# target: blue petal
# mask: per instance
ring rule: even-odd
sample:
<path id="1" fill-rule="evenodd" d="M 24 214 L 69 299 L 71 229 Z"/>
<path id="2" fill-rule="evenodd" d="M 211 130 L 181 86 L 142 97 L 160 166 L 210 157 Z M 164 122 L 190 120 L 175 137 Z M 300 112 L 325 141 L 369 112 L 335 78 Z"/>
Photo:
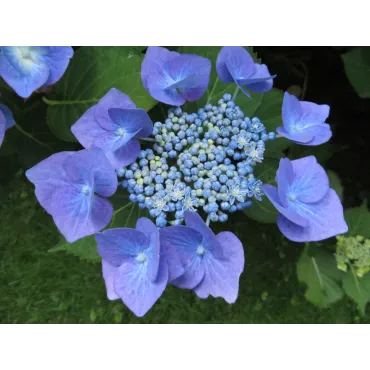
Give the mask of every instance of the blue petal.
<path id="1" fill-rule="evenodd" d="M 319 163 L 318 165 L 316 158 L 313 156 L 308 156 L 291 162 L 294 173 L 294 181 L 291 188 L 291 192 L 297 195 L 298 200 L 305 203 L 312 203 L 317 202 L 323 198 L 327 193 L 329 189 L 329 181 L 325 171 Z"/>
<path id="2" fill-rule="evenodd" d="M 330 107 L 327 105 L 320 105 L 315 103 L 304 101 L 300 101 L 300 106 L 302 114 L 306 115 L 315 114 L 315 115 L 318 119 L 318 121 L 323 123 L 328 118 L 330 111 Z"/>
<path id="3" fill-rule="evenodd" d="M 73 48 L 69 46 L 59 47 L 54 46 L 52 47 L 47 47 L 48 51 L 47 55 L 44 56 L 44 58 L 49 67 L 50 71 L 48 79 L 45 83 L 44 86 L 55 84 L 63 75 L 67 68 L 72 57 L 74 53 Z"/>
<path id="4" fill-rule="evenodd" d="M 55 190 L 52 196 L 50 210 L 56 225 L 60 231 L 65 237 L 67 241 L 71 243 L 86 236 L 94 234 L 108 225 L 112 217 L 113 209 L 111 203 L 107 200 L 91 194 L 85 194 L 82 189 L 74 185 L 68 185 Z"/>
<path id="5" fill-rule="evenodd" d="M 222 249 L 216 239 L 215 235 L 211 229 L 210 229 L 199 215 L 198 213 L 191 211 L 187 211 L 184 213 L 184 217 L 186 225 L 191 228 L 198 231 L 203 237 L 202 243 L 205 248 L 218 258 L 222 259 L 223 255 Z"/>
<path id="6" fill-rule="evenodd" d="M 132 262 L 126 262 L 121 266 L 119 268 L 119 273 L 114 282 L 114 290 L 124 303 L 136 316 L 141 317 L 145 315 L 162 294 L 166 287 L 168 280 L 168 271 L 167 264 L 163 259 L 159 266 L 157 278 L 155 282 L 151 281 L 148 277 L 146 265 L 142 263 Z"/>
<path id="7" fill-rule="evenodd" d="M 277 177 L 276 181 L 278 184 L 278 188 L 279 198 L 281 203 L 283 207 L 287 207 L 289 200 L 288 198 L 291 186 L 293 182 L 294 176 L 293 170 L 293 166 L 290 160 L 286 158 L 281 158 L 279 166 L 277 173 Z"/>
<path id="8" fill-rule="evenodd" d="M 177 278 L 184 274 L 185 270 L 183 266 L 179 255 L 174 245 L 168 240 L 162 237 L 162 229 L 160 233 L 161 237 L 161 253 L 163 257 L 166 261 L 168 266 L 168 271 L 169 275 L 168 277 L 168 281 L 171 282 Z"/>
<path id="9" fill-rule="evenodd" d="M 15 125 L 15 121 L 13 115 L 11 111 L 6 105 L 0 104 L 0 112 L 2 112 L 5 118 L 6 122 L 6 130 L 14 126 Z"/>
<path id="10" fill-rule="evenodd" d="M 107 294 L 107 298 L 110 300 L 116 300 L 120 298 L 115 292 L 114 289 L 114 281 L 118 275 L 119 271 L 120 270 L 116 267 L 111 265 L 110 263 L 103 259 L 102 262 L 102 272 L 105 283 Z"/>
<path id="11" fill-rule="evenodd" d="M 316 124 L 318 125 L 313 125 L 304 129 L 304 134 L 313 136 L 312 137 L 312 139 L 304 144 L 304 145 L 313 146 L 320 145 L 327 142 L 331 138 L 332 134 L 330 127 L 328 124 Z"/>
<path id="12" fill-rule="evenodd" d="M 111 108 L 108 112 L 110 116 L 115 124 L 122 128 L 130 135 L 134 133 L 136 137 L 147 137 L 151 135 L 153 131 L 153 124 L 150 118 L 144 109 L 123 109 Z"/>
<path id="13" fill-rule="evenodd" d="M 221 49 L 218 55 L 216 63 L 216 68 L 219 78 L 225 83 L 234 82 L 239 79 L 248 78 L 254 73 L 254 62 L 252 57 L 244 47 L 236 46 L 226 46 Z"/>
<path id="14" fill-rule="evenodd" d="M 174 82 L 166 89 L 178 89 L 186 101 L 194 101 L 199 100 L 206 91 L 208 87 L 211 68 L 211 63 L 208 59 L 195 55 L 183 54 L 172 60 L 169 66 L 169 72 Z"/>
<path id="15" fill-rule="evenodd" d="M 263 184 L 262 187 L 265 194 L 277 210 L 286 217 L 293 222 L 301 226 L 305 227 L 308 225 L 308 221 L 294 210 L 290 208 L 286 207 L 284 207 L 281 203 L 278 192 L 277 188 L 269 184 Z"/>
<path id="16" fill-rule="evenodd" d="M 180 54 L 176 52 L 170 51 L 162 47 L 150 46 L 147 50 L 142 64 L 141 71 L 141 75 L 143 84 L 146 89 L 149 90 L 149 85 L 148 80 L 150 76 L 154 76 L 163 72 L 167 65 Z"/>
<path id="17" fill-rule="evenodd" d="M 290 94 L 286 92 L 285 91 L 284 96 L 282 110 L 282 114 L 283 124 L 286 132 L 290 134 L 291 133 L 293 128 L 299 120 L 301 116 L 301 108 L 299 100 L 293 95 Z"/>
<path id="18" fill-rule="evenodd" d="M 172 90 L 167 90 L 168 86 L 175 82 L 172 80 L 168 81 L 168 78 L 161 74 L 153 75 L 148 77 L 148 90 L 151 96 L 155 99 L 166 104 L 175 106 L 179 106 L 183 105 L 186 101 L 180 92 L 179 93 L 176 89 Z"/>
<path id="19" fill-rule="evenodd" d="M 290 240 L 298 242 L 307 242 L 323 240 L 339 234 L 342 234 L 348 231 L 348 227 L 344 219 L 342 206 L 339 198 L 333 189 L 329 189 L 328 193 L 322 201 L 315 203 L 311 203 L 307 204 L 301 203 L 297 210 L 299 213 L 309 220 L 309 225 L 306 227 L 302 227 L 292 222 L 282 215 L 279 215 L 278 220 L 278 226 L 281 232 Z"/>
<path id="20" fill-rule="evenodd" d="M 262 64 L 262 65 L 255 63 L 255 70 L 254 74 L 247 79 L 242 80 L 238 80 L 239 84 L 245 84 L 248 89 L 257 93 L 263 93 L 267 92 L 271 90 L 273 86 L 273 78 L 276 76 L 271 76 L 266 65 Z"/>
<path id="21" fill-rule="evenodd" d="M 118 169 L 124 167 L 125 167 L 134 162 L 139 155 L 140 151 L 140 146 L 139 142 L 135 139 L 131 139 L 128 143 L 113 152 L 109 152 L 105 153 L 105 154 L 111 165 L 114 169 Z"/>
<path id="22" fill-rule="evenodd" d="M 94 105 L 85 112 L 78 120 L 75 124 L 71 126 L 71 130 L 74 135 L 83 147 L 87 149 L 90 149 L 97 145 L 97 142 L 100 142 L 100 138 L 105 134 L 105 130 L 98 124 L 95 118 L 97 105 Z"/>
<path id="23" fill-rule="evenodd" d="M 204 258 L 195 254 L 192 257 L 184 267 L 184 273 L 179 277 L 170 282 L 172 284 L 180 288 L 189 289 L 194 289 L 202 280 L 205 273 Z"/>
<path id="24" fill-rule="evenodd" d="M 155 224 L 147 218 L 143 217 L 137 221 L 136 225 L 136 229 L 139 230 L 149 237 L 150 243 L 148 250 L 146 252 L 148 259 L 148 264 L 147 269 L 148 277 L 151 281 L 155 281 L 157 276 L 159 266 L 161 249 L 160 246 L 160 238 L 159 231 Z"/>
<path id="25" fill-rule="evenodd" d="M 34 47 L 26 50 L 30 50 L 25 58 L 22 50 L 17 47 L 0 47 L 0 75 L 15 91 L 18 95 L 24 98 L 28 98 L 34 91 L 44 85 L 49 76 L 49 67 L 38 53 L 38 49 Z"/>
<path id="26" fill-rule="evenodd" d="M 69 181 L 62 165 L 66 160 L 68 158 L 76 152 L 60 152 L 52 155 L 39 163 L 25 172 L 25 174 L 29 181 L 35 185 L 35 195 L 42 207 L 49 213 L 51 213 L 51 198 L 56 189 L 68 185 Z"/>
<path id="27" fill-rule="evenodd" d="M 0 109 L 0 147 L 3 141 L 6 129 L 7 120 L 6 119 L 4 115 Z"/>
<path id="28" fill-rule="evenodd" d="M 109 108 L 131 109 L 135 109 L 136 105 L 133 102 L 128 96 L 117 89 L 113 88 L 108 91 L 108 93 L 101 98 L 97 105 L 95 105 L 96 109 L 95 110 L 95 118 L 99 125 L 106 130 L 113 130 L 111 119 L 108 112 Z"/>
<path id="29" fill-rule="evenodd" d="M 280 135 L 298 144 L 305 145 L 309 145 L 309 143 L 313 141 L 314 138 L 312 133 L 307 131 L 287 132 L 285 128 L 281 127 L 277 127 L 276 132 Z"/>
<path id="30" fill-rule="evenodd" d="M 128 228 L 117 228 L 115 229 L 109 229 L 103 232 L 96 234 L 95 237 L 98 245 L 97 249 L 102 258 L 109 262 L 112 265 L 118 267 L 124 262 L 130 260 L 134 260 L 138 254 L 143 253 L 148 249 L 150 241 L 146 235 L 140 231 Z"/>
<path id="31" fill-rule="evenodd" d="M 223 232 L 217 235 L 217 240 L 222 247 L 225 256 L 224 260 L 219 260 L 215 258 L 210 254 L 205 253 L 204 258 L 205 274 L 203 279 L 199 285 L 195 288 L 195 293 L 201 298 L 207 298 L 210 294 L 214 297 L 222 297 L 229 303 L 234 303 L 237 299 L 239 287 L 239 279 L 241 274 L 244 269 L 244 250 L 241 242 L 232 232 Z"/>
<path id="32" fill-rule="evenodd" d="M 67 158 L 63 165 L 63 167 L 67 175 L 70 182 L 89 186 L 97 193 L 106 197 L 114 194 L 118 186 L 118 182 L 116 174 L 101 149 L 97 148 L 88 149 L 82 150 Z"/>
<path id="33" fill-rule="evenodd" d="M 180 226 L 173 226 L 167 227 L 161 230 L 161 238 L 165 239 L 175 246 L 181 260 L 184 266 L 191 261 L 191 260 L 196 253 L 198 247 L 202 244 L 203 236 L 197 231 L 189 227 L 178 225 Z"/>

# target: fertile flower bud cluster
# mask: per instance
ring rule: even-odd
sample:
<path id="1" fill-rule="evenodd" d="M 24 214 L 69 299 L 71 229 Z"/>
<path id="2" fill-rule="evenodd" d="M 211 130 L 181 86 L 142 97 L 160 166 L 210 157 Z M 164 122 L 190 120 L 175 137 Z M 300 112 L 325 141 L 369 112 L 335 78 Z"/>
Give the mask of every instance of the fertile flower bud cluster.
<path id="1" fill-rule="evenodd" d="M 361 277 L 365 274 L 370 271 L 370 239 L 365 239 L 361 236 L 351 237 L 337 236 L 337 243 L 336 256 L 337 266 L 340 270 L 347 271 L 349 265 L 352 265 L 357 275 Z"/>
<path id="2" fill-rule="evenodd" d="M 158 227 L 164 227 L 169 223 L 175 225 L 182 223 L 185 210 L 196 210 L 200 208 L 207 214 L 212 222 L 225 222 L 228 217 L 227 212 L 234 212 L 252 205 L 252 198 L 261 200 L 262 193 L 262 182 L 253 176 L 253 167 L 262 162 L 266 141 L 275 139 L 275 132 L 267 133 L 265 128 L 258 118 L 248 118 L 232 100 L 230 94 L 226 94 L 218 102 L 217 106 L 207 105 L 196 113 L 190 114 L 184 112 L 179 107 L 169 109 L 168 116 L 164 123 L 156 121 L 154 128 L 155 143 L 152 149 L 141 150 L 138 161 L 127 167 L 117 170 L 118 177 L 125 177 L 121 184 L 130 194 L 130 201 L 138 202 L 140 209 L 148 208 Z M 173 220 L 168 220 L 170 214 Z"/>

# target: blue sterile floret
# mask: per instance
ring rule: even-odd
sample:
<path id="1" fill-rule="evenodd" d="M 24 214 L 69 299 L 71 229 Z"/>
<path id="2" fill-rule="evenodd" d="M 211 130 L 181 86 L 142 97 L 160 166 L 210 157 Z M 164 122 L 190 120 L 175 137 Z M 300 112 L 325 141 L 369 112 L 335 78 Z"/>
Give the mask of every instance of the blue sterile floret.
<path id="1" fill-rule="evenodd" d="M 213 222 L 226 222 L 229 213 L 252 205 L 251 199 L 262 200 L 262 182 L 254 177 L 253 170 L 255 165 L 262 162 L 266 142 L 275 139 L 275 134 L 267 132 L 262 122 L 256 117 L 252 118 L 246 117 L 240 108 L 231 100 L 231 94 L 225 94 L 217 105 L 207 104 L 196 113 L 187 114 L 179 107 L 169 109 L 167 119 L 163 122 L 155 122 L 153 132 L 156 141 L 152 149 L 142 149 L 136 162 L 125 168 L 117 169 L 117 175 L 123 177 L 122 186 L 129 191 L 131 201 L 138 202 L 140 208 L 148 208 L 158 227 L 164 227 L 169 223 L 175 225 L 183 223 L 183 212 L 189 210 L 196 211 L 202 209 Z"/>

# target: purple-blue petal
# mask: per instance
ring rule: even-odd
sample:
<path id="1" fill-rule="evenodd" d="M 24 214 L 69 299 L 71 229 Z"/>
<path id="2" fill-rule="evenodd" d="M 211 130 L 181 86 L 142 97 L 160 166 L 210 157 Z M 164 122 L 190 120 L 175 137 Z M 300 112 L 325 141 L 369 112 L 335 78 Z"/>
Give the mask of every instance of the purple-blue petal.
<path id="1" fill-rule="evenodd" d="M 112 265 L 117 267 L 129 260 L 135 260 L 138 254 L 143 253 L 149 248 L 150 241 L 147 235 L 138 230 L 127 228 L 117 228 L 115 229 L 109 229 L 103 232 L 96 234 L 95 236 L 97 244 L 97 250 L 101 257 Z"/>
<path id="2" fill-rule="evenodd" d="M 292 162 L 286 158 L 282 158 L 280 161 L 279 167 L 277 171 L 277 175 L 276 182 L 278 183 L 278 187 L 279 199 L 283 207 L 287 207 L 289 201 L 288 197 L 291 186 L 293 182 L 294 177 L 293 168 Z"/>
<path id="3" fill-rule="evenodd" d="M 96 107 L 95 112 L 95 118 L 98 123 L 104 128 L 111 129 L 110 123 L 111 119 L 108 113 L 109 108 L 133 109 L 137 107 L 130 98 L 125 94 L 115 88 L 111 88 L 108 93 L 103 96 L 95 106 Z"/>
<path id="4" fill-rule="evenodd" d="M 174 83 L 166 89 L 178 89 L 186 101 L 195 101 L 201 98 L 208 88 L 211 68 L 211 63 L 208 59 L 195 55 L 184 54 L 178 56 L 171 61 L 169 68 L 169 72 L 174 82 Z"/>
<path id="5" fill-rule="evenodd" d="M 118 275 L 119 271 L 118 267 L 116 267 L 112 265 L 107 261 L 103 259 L 102 262 L 102 272 L 105 283 L 107 295 L 108 300 L 116 300 L 120 298 L 115 292 L 114 289 L 114 281 Z"/>
<path id="6" fill-rule="evenodd" d="M 296 132 L 287 132 L 287 130 L 283 127 L 277 127 L 276 132 L 280 135 L 298 144 L 307 145 L 311 142 L 314 140 L 312 133 L 304 131 Z"/>
<path id="7" fill-rule="evenodd" d="M 214 297 L 222 297 L 229 303 L 234 303 L 237 299 L 239 287 L 239 279 L 241 274 L 244 269 L 244 250 L 241 242 L 232 232 L 222 232 L 216 237 L 224 252 L 225 259 L 221 260 L 216 259 L 212 255 L 205 253 L 204 258 L 205 274 L 203 279 L 195 289 L 195 293 L 201 298 L 206 298 L 210 295 Z"/>
<path id="8" fill-rule="evenodd" d="M 117 189 L 118 183 L 117 177 L 115 172 L 101 149 L 97 148 L 92 148 L 79 151 L 66 159 L 63 164 L 63 167 L 67 175 L 69 182 L 89 186 L 97 193 L 105 197 L 113 195 Z"/>
<path id="9" fill-rule="evenodd" d="M 216 63 L 216 67 L 217 73 L 221 81 L 225 83 L 235 82 L 236 80 L 249 78 L 254 72 L 254 62 L 252 57 L 244 47 L 238 46 L 226 46 L 221 49 L 218 55 Z"/>
<path id="10" fill-rule="evenodd" d="M 6 129 L 6 126 L 7 122 L 5 117 L 3 113 L 0 108 L 0 147 L 3 141 Z"/>
<path id="11" fill-rule="evenodd" d="M 160 260 L 161 248 L 160 241 L 160 237 L 159 230 L 153 222 L 147 218 L 143 217 L 137 221 L 136 225 L 136 229 L 140 231 L 146 235 L 149 239 L 149 245 L 148 249 L 146 253 L 148 260 L 147 272 L 149 280 L 155 281 L 157 276 Z"/>
<path id="12" fill-rule="evenodd" d="M 294 181 L 291 187 L 291 193 L 296 195 L 298 200 L 305 203 L 314 203 L 320 201 L 327 193 L 329 189 L 329 182 L 328 177 L 323 167 L 319 164 L 314 156 L 308 156 L 291 162 L 294 173 Z M 280 190 L 280 181 L 279 183 L 279 192 Z"/>
<path id="13" fill-rule="evenodd" d="M 277 210 L 286 217 L 293 222 L 297 224 L 302 226 L 306 226 L 308 225 L 308 221 L 294 210 L 290 208 L 286 207 L 284 207 L 281 203 L 279 196 L 278 189 L 272 185 L 268 184 L 264 184 L 262 187 L 265 194 Z"/>
<path id="14" fill-rule="evenodd" d="M 90 149 L 97 145 L 97 142 L 101 142 L 101 137 L 105 134 L 105 130 L 98 124 L 95 118 L 96 114 L 96 110 L 97 106 L 95 104 L 85 112 L 78 120 L 75 124 L 71 126 L 71 130 L 74 135 L 83 147 L 87 149 Z"/>
<path id="15" fill-rule="evenodd" d="M 52 195 L 50 211 L 53 217 L 55 223 L 61 233 L 63 234 L 67 241 L 71 243 L 86 236 L 94 234 L 107 226 L 111 219 L 113 212 L 113 208 L 111 204 L 108 200 L 91 194 L 93 193 L 85 194 L 83 189 L 74 185 L 67 185 L 56 189 Z"/>
<path id="16" fill-rule="evenodd" d="M 305 128 L 304 133 L 304 134 L 313 136 L 312 137 L 312 139 L 304 144 L 304 145 L 313 146 L 320 145 L 329 141 L 332 135 L 332 133 L 329 125 L 327 124 L 317 124 L 319 125 L 315 125 Z"/>
<path id="17" fill-rule="evenodd" d="M 307 242 L 323 240 L 339 234 L 342 234 L 348 231 L 348 227 L 344 219 L 343 212 L 343 208 L 339 198 L 333 189 L 330 189 L 324 199 L 316 203 L 309 203 L 307 204 L 301 203 L 297 210 L 300 214 L 306 218 L 309 222 L 308 227 L 302 227 L 292 222 L 282 215 L 278 215 L 278 226 L 281 232 L 290 240 L 298 242 Z"/>
<path id="18" fill-rule="evenodd" d="M 202 243 L 205 248 L 213 254 L 216 258 L 223 259 L 223 254 L 222 249 L 218 242 L 217 243 L 216 237 L 212 230 L 210 229 L 199 215 L 198 213 L 191 211 L 185 211 L 184 216 L 185 222 L 187 226 L 197 231 L 201 234 L 203 238 Z"/>
<path id="19" fill-rule="evenodd" d="M 124 109 L 112 108 L 108 110 L 109 115 L 115 124 L 122 128 L 126 131 L 129 136 L 133 134 L 137 137 L 147 137 L 151 135 L 153 131 L 153 124 L 150 118 L 147 113 L 144 109 Z"/>
<path id="20" fill-rule="evenodd" d="M 119 267 L 119 271 L 114 281 L 114 292 L 121 298 L 123 302 L 136 316 L 140 317 L 144 316 L 159 298 L 165 289 L 168 281 L 168 269 L 166 261 L 162 260 L 159 266 L 157 278 L 154 282 L 149 279 L 148 276 L 146 264 L 133 261 L 128 261 Z"/>
<path id="21" fill-rule="evenodd" d="M 15 121 L 13 115 L 11 111 L 6 105 L 0 104 L 0 111 L 4 116 L 6 121 L 5 130 L 6 130 L 14 126 L 15 125 Z"/>
<path id="22" fill-rule="evenodd" d="M 308 115 L 315 114 L 319 121 L 323 123 L 328 117 L 330 113 L 330 108 L 327 104 L 320 105 L 312 102 L 302 101 L 301 100 L 300 105 L 302 115 Z"/>
<path id="23" fill-rule="evenodd" d="M 26 172 L 25 174 L 29 181 L 35 185 L 35 195 L 42 207 L 49 213 L 51 213 L 51 198 L 56 189 L 68 185 L 69 181 L 65 172 L 62 166 L 66 159 L 73 155 L 76 152 L 61 152 L 52 155 L 46 159 L 37 164 Z"/>
<path id="24" fill-rule="evenodd" d="M 171 285 L 172 284 L 180 288 L 189 289 L 193 289 L 198 286 L 204 277 L 205 271 L 204 258 L 194 253 L 191 259 L 187 263 L 184 267 L 184 273 L 179 277 L 171 281 Z"/>
<path id="25" fill-rule="evenodd" d="M 37 50 L 31 49 L 32 58 L 25 58 L 21 57 L 20 49 L 17 47 L 0 47 L 0 75 L 5 81 L 9 85 L 13 88 L 18 95 L 24 98 L 28 98 L 34 91 L 44 85 L 48 79 L 49 75 L 49 67 L 42 58 L 38 55 Z"/>
<path id="26" fill-rule="evenodd" d="M 135 139 L 131 139 L 130 141 L 113 152 L 109 152 L 105 153 L 105 154 L 111 165 L 115 169 L 125 167 L 130 164 L 134 162 L 138 156 L 140 152 L 140 146 L 139 142 Z"/>
<path id="27" fill-rule="evenodd" d="M 285 131 L 289 134 L 291 133 L 293 128 L 299 120 L 301 116 L 301 110 L 300 103 L 297 97 L 285 91 L 284 95 L 282 109 L 282 118 Z"/>
<path id="28" fill-rule="evenodd" d="M 147 49 L 141 68 L 141 75 L 143 84 L 146 89 L 149 90 L 149 85 L 148 81 L 149 77 L 162 73 L 168 64 L 180 54 L 176 52 L 170 51 L 162 47 L 151 46 Z"/>
<path id="29" fill-rule="evenodd" d="M 74 53 L 73 48 L 69 46 L 59 47 L 51 46 L 53 47 L 48 47 L 48 54 L 44 57 L 49 67 L 49 76 L 47 80 L 43 86 L 48 86 L 54 84 L 62 77 L 68 66 L 71 58 L 72 58 Z"/>
<path id="30" fill-rule="evenodd" d="M 162 237 L 162 230 L 160 231 L 161 239 L 161 251 L 162 257 L 166 260 L 168 267 L 168 281 L 171 282 L 179 277 L 184 274 L 185 271 L 178 253 L 174 245 L 169 240 Z"/>
<path id="31" fill-rule="evenodd" d="M 254 68 L 254 74 L 247 79 L 243 80 L 238 80 L 239 84 L 243 84 L 250 90 L 257 93 L 265 93 L 271 90 L 273 86 L 273 76 L 271 76 L 266 65 L 260 64 L 255 63 Z"/>

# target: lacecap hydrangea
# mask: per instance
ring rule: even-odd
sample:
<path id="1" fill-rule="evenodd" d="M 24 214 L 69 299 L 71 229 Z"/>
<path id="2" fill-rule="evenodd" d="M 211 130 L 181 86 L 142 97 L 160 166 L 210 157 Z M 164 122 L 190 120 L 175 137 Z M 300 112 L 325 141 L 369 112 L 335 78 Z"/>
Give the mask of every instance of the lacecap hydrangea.
<path id="1" fill-rule="evenodd" d="M 265 193 L 279 211 L 278 227 L 289 239 L 302 242 L 323 239 L 346 232 L 347 226 L 343 218 L 343 209 L 334 191 L 329 186 L 326 175 L 313 156 L 292 161 L 283 158 L 277 173 L 278 188 L 264 184 L 254 174 L 254 170 L 264 159 L 264 152 L 270 141 L 279 140 L 275 132 L 269 132 L 258 117 L 247 117 L 235 101 L 236 94 L 240 92 L 250 98 L 252 93 L 267 93 L 272 88 L 274 76 L 270 74 L 266 65 L 256 63 L 244 47 L 223 47 L 218 55 L 216 69 L 220 83 L 235 84 L 235 95 L 226 93 L 217 102 L 207 103 L 195 112 L 189 112 L 181 105 L 199 100 L 207 90 L 212 66 L 209 60 L 201 56 L 182 54 L 159 47 L 149 47 L 142 64 L 141 76 L 144 87 L 157 101 L 174 106 L 168 110 L 164 120 L 153 123 L 147 113 L 135 105 L 127 95 L 113 88 L 95 105 L 88 109 L 72 127 L 72 132 L 85 149 L 76 153 L 57 154 L 45 160 L 27 172 L 27 176 L 36 186 L 36 194 L 41 204 L 53 217 L 61 233 L 71 242 L 95 233 L 99 252 L 101 256 L 108 299 L 120 299 L 138 316 L 144 315 L 160 297 L 168 283 L 183 289 L 192 289 L 201 298 L 222 297 L 229 303 L 235 302 L 238 294 L 239 278 L 245 266 L 243 244 L 232 232 L 225 232 L 215 235 L 210 227 L 215 222 L 225 222 L 231 213 L 250 207 L 263 199 Z M 319 145 L 331 137 L 330 126 L 325 123 L 330 108 L 307 102 L 300 102 L 286 93 L 283 104 L 282 128 L 278 130 L 280 135 L 304 145 Z M 151 218 L 139 218 L 135 229 L 127 228 L 105 229 L 113 215 L 108 197 L 117 189 L 117 177 L 119 185 L 128 192 L 130 202 L 136 203 L 140 209 L 147 209 Z"/>

